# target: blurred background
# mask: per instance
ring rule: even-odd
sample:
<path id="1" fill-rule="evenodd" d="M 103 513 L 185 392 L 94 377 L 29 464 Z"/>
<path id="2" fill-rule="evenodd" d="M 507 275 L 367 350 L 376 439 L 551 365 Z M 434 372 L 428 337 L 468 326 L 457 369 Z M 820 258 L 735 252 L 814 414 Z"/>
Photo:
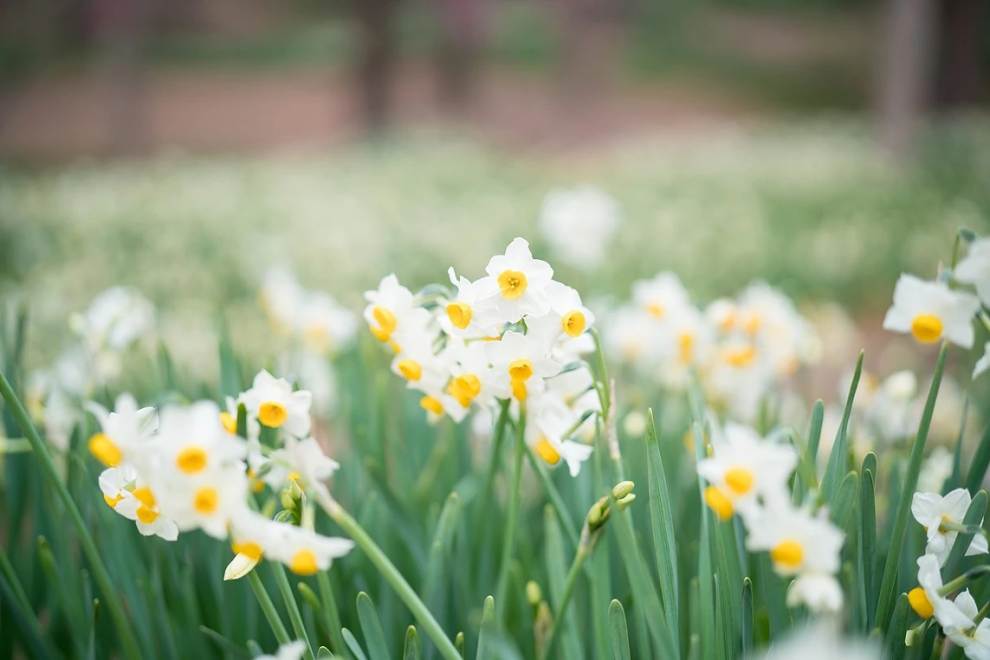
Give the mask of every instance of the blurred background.
<path id="1" fill-rule="evenodd" d="M 900 271 L 931 277 L 939 260 L 948 260 L 959 225 L 983 232 L 990 224 L 990 4 L 984 0 L 358 0 L 342 2 L 249 0 L 1 0 L 0 5 L 0 289 L 7 299 L 29 300 L 36 331 L 35 361 L 56 353 L 67 316 L 113 283 L 133 284 L 160 308 L 163 335 L 181 361 L 214 369 L 216 316 L 226 315 L 238 346 L 264 345 L 266 328 L 255 299 L 265 269 L 285 264 L 310 287 L 328 290 L 353 309 L 384 273 L 394 271 L 412 287 L 440 278 L 449 263 L 471 276 L 515 235 L 528 236 L 541 256 L 553 258 L 536 228 L 544 198 L 550 190 L 591 183 L 615 198 L 621 223 L 603 264 L 590 271 L 554 261 L 562 278 L 599 300 L 627 298 L 631 281 L 673 269 L 702 304 L 763 278 L 830 323 L 829 355 L 847 368 L 857 348 L 891 341 L 878 327 Z"/>

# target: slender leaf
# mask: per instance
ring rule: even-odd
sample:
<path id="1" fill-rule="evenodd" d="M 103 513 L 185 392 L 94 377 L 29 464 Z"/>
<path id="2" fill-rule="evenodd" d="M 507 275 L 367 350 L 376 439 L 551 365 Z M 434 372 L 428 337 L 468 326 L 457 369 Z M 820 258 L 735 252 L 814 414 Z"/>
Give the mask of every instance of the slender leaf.
<path id="1" fill-rule="evenodd" d="M 650 518 L 654 544 L 654 552 L 664 611 L 672 639 L 677 639 L 679 635 L 679 585 L 677 571 L 677 553 L 673 511 L 671 505 L 671 497 L 657 437 L 653 411 L 649 408 L 647 426 L 645 439 L 649 482 Z"/>
<path id="2" fill-rule="evenodd" d="M 959 565 L 970 545 L 975 533 L 959 532 L 943 566 L 943 575 L 953 577 L 959 573 Z M 982 524 L 988 506 L 988 495 L 986 490 L 980 490 L 973 498 L 963 520 L 963 524 L 977 528 Z"/>
<path id="3" fill-rule="evenodd" d="M 478 646 L 476 656 L 477 660 L 489 660 L 495 658 L 494 641 L 494 637 L 497 631 L 497 624 L 495 614 L 495 605 L 493 596 L 490 595 L 485 598 L 478 642 Z"/>
<path id="4" fill-rule="evenodd" d="M 853 404 L 863 368 L 864 354 L 861 350 L 859 355 L 850 385 L 842 417 L 821 484 L 821 501 L 832 503 L 846 471 L 849 459 L 848 438 L 848 430 Z"/>
<path id="5" fill-rule="evenodd" d="M 389 660 L 390 656 L 381 622 L 372 600 L 368 594 L 362 591 L 358 595 L 356 600 L 358 616 L 367 646 L 369 655 L 371 660 Z"/>
<path id="6" fill-rule="evenodd" d="M 610 643 L 613 660 L 630 660 L 631 656 L 630 651 L 627 624 L 624 609 L 620 601 L 614 598 L 609 605 L 609 621 Z"/>

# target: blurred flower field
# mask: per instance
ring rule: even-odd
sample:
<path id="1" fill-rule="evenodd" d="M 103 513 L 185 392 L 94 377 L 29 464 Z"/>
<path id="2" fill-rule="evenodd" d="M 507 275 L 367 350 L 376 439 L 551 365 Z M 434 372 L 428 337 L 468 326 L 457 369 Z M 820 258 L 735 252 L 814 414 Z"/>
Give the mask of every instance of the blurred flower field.
<path id="1" fill-rule="evenodd" d="M 985 405 L 990 349 L 990 130 L 965 123 L 930 134 L 918 163 L 898 165 L 874 151 L 863 126 L 822 122 L 647 139 L 596 150 L 510 157 L 468 141 L 417 135 L 319 154 L 205 157 L 182 156 L 46 168 L 7 165 L 0 174 L 0 393 L 3 397 L 0 608 L 14 633 L 0 635 L 0 657 L 479 658 L 990 658 L 990 591 L 984 482 L 990 456 Z"/>

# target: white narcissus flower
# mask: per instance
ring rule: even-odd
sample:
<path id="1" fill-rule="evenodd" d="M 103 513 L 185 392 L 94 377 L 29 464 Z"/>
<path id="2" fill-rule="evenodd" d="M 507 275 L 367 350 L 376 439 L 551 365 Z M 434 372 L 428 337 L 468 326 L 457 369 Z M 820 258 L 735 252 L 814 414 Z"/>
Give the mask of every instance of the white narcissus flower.
<path id="1" fill-rule="evenodd" d="M 913 497 L 911 510 L 914 517 L 926 530 L 927 536 L 926 554 L 935 555 L 940 565 L 946 561 L 958 534 L 955 530 L 947 529 L 945 525 L 961 525 L 972 500 L 970 493 L 965 488 L 957 488 L 944 496 L 930 492 L 916 492 Z M 988 553 L 987 539 L 981 534 L 976 534 L 966 552 L 967 556 Z"/>
<path id="2" fill-rule="evenodd" d="M 138 473 L 129 464 L 119 467 L 109 468 L 101 473 L 98 481 L 104 500 L 109 507 L 121 515 L 135 522 L 140 533 L 145 536 L 156 535 L 168 541 L 175 541 L 178 535 L 178 529 L 175 522 L 162 515 L 159 511 L 155 497 L 147 485 L 138 485 Z"/>
<path id="3" fill-rule="evenodd" d="M 843 594 L 841 586 L 838 581 L 833 575 L 818 573 L 800 574 L 790 586 L 787 593 L 787 604 L 792 607 L 803 605 L 815 612 L 823 612 L 836 613 L 840 611 L 843 603 Z"/>
<path id="4" fill-rule="evenodd" d="M 595 319 L 594 315 L 582 302 L 580 295 L 577 290 L 553 280 L 547 288 L 547 295 L 550 306 L 550 313 L 546 317 L 548 325 L 552 328 L 552 338 L 561 336 L 567 339 L 579 338 L 585 331 L 591 327 Z"/>
<path id="5" fill-rule="evenodd" d="M 945 481 L 952 473 L 954 460 L 952 452 L 944 447 L 937 446 L 923 462 L 918 479 L 918 491 L 936 493 L 941 491 Z"/>
<path id="6" fill-rule="evenodd" d="M 378 289 L 365 292 L 365 297 L 368 302 L 363 315 L 373 335 L 382 342 L 389 342 L 396 331 L 428 325 L 431 316 L 428 311 L 416 306 L 413 294 L 405 287 L 401 285 L 393 273 L 381 279 Z"/>
<path id="7" fill-rule="evenodd" d="M 886 314 L 883 325 L 884 329 L 905 333 L 910 332 L 918 342 L 928 344 L 944 339 L 968 349 L 972 346 L 974 338 L 972 319 L 980 307 L 978 299 L 971 294 L 950 289 L 943 283 L 923 280 L 912 275 L 902 274 L 898 280 L 893 297 L 893 305 Z"/>
<path id="8" fill-rule="evenodd" d="M 213 401 L 200 401 L 188 406 L 170 406 L 163 409 L 161 416 L 161 426 L 157 439 L 157 449 L 160 462 L 154 469 L 174 471 L 178 474 L 191 478 L 201 473 L 220 469 L 239 462 L 246 454 L 246 444 L 237 436 L 232 437 L 225 425 L 219 409 Z"/>
<path id="9" fill-rule="evenodd" d="M 967 255 L 958 263 L 953 272 L 954 276 L 958 281 L 974 285 L 978 296 L 985 305 L 990 305 L 990 238 L 981 238 L 970 244 Z"/>
<path id="10" fill-rule="evenodd" d="M 344 556 L 355 546 L 352 540 L 336 537 L 325 537 L 309 530 L 284 523 L 274 523 L 264 549 L 265 557 L 286 564 L 290 570 L 298 575 L 311 575 L 329 568 L 333 559 Z"/>
<path id="11" fill-rule="evenodd" d="M 106 290 L 97 296 L 83 314 L 74 316 L 71 320 L 72 327 L 80 335 L 89 352 L 96 353 L 106 350 L 122 351 L 152 330 L 154 323 L 154 306 L 136 290 L 129 287 L 117 286 Z"/>
<path id="12" fill-rule="evenodd" d="M 458 277 L 453 267 L 449 267 L 448 274 L 450 281 L 457 288 L 454 297 L 444 302 L 443 307 L 444 312 L 440 317 L 441 328 L 448 334 L 464 337 L 469 336 L 480 337 L 497 336 L 501 330 L 494 299 L 497 290 L 497 282 L 487 277 L 474 282 L 463 276 Z"/>
<path id="13" fill-rule="evenodd" d="M 639 280 L 633 284 L 633 302 L 656 320 L 665 321 L 678 314 L 681 309 L 691 305 L 689 295 L 677 275 L 670 272 L 663 272 L 648 280 Z"/>
<path id="14" fill-rule="evenodd" d="M 493 297 L 500 321 L 513 324 L 528 315 L 538 316 L 548 312 L 547 288 L 552 280 L 553 270 L 547 262 L 533 258 L 528 243 L 525 239 L 517 237 L 507 247 L 504 254 L 493 256 L 486 267 L 487 277 L 482 279 L 478 285 L 495 290 Z"/>
<path id="15" fill-rule="evenodd" d="M 746 543 L 748 549 L 757 551 L 764 550 L 769 552 L 775 571 L 782 576 L 803 575 L 833 576 L 839 567 L 839 556 L 844 540 L 843 532 L 829 521 L 823 510 L 814 516 L 807 511 L 784 504 L 781 508 L 761 509 L 747 520 L 748 537 Z"/>
<path id="16" fill-rule="evenodd" d="M 267 370 L 263 370 L 256 375 L 251 388 L 240 395 L 239 401 L 245 404 L 249 415 L 255 416 L 262 425 L 272 428 L 279 428 L 296 437 L 303 437 L 309 433 L 311 422 L 310 409 L 312 398 L 310 393 L 304 390 L 293 391 L 291 384 L 284 379 L 274 377 Z"/>
<path id="17" fill-rule="evenodd" d="M 102 430 L 88 439 L 88 450 L 102 463 L 108 467 L 114 467 L 125 461 L 141 464 L 149 447 L 149 441 L 156 430 L 157 422 L 154 409 L 150 407 L 138 408 L 135 399 L 129 393 L 119 395 L 115 403 L 115 409 L 111 412 L 95 402 L 90 402 L 85 406 L 96 418 Z"/>
<path id="18" fill-rule="evenodd" d="M 562 260 L 579 269 L 592 270 L 600 264 L 604 257 L 607 246 L 619 223 L 618 207 L 614 199 L 600 189 L 590 186 L 550 191 L 544 200 L 540 215 L 539 226 L 541 232 L 554 251 Z"/>
<path id="19" fill-rule="evenodd" d="M 700 461 L 697 468 L 698 474 L 710 484 L 705 491 L 706 502 L 721 519 L 728 519 L 737 510 L 745 516 L 754 513 L 760 505 L 776 505 L 788 499 L 787 482 L 797 463 L 797 453 L 792 446 L 760 437 L 754 430 L 738 424 L 728 423 L 720 436 L 716 436 L 713 442 L 713 455 Z"/>
<path id="20" fill-rule="evenodd" d="M 459 411 L 456 415 L 463 419 L 463 414 L 474 404 L 481 407 L 486 407 L 498 396 L 505 399 L 509 393 L 498 388 L 496 373 L 490 364 L 485 347 L 488 342 L 477 342 L 465 343 L 452 336 L 448 343 L 451 377 L 445 388 L 445 394 L 452 398 Z"/>
<path id="21" fill-rule="evenodd" d="M 824 620 L 819 620 L 791 634 L 781 640 L 775 640 L 765 652 L 748 655 L 747 660 L 832 660 L 839 658 L 843 660 L 881 660 L 883 652 L 879 644 L 874 640 L 845 638 L 837 627 Z"/>
<path id="22" fill-rule="evenodd" d="M 528 402 L 527 420 L 525 440 L 538 457 L 551 466 L 555 466 L 563 459 L 568 466 L 571 476 L 578 476 L 583 462 L 589 458 L 592 452 L 591 446 L 564 436 L 580 418 L 554 392 L 545 392 L 534 397 Z"/>
<path id="23" fill-rule="evenodd" d="M 965 599 L 957 602 L 944 596 L 940 593 L 943 586 L 939 560 L 933 555 L 925 554 L 917 559 L 918 571 L 918 586 L 908 592 L 908 601 L 915 613 L 925 620 L 934 616 L 945 632 L 963 630 L 967 630 L 973 627 L 973 621 L 960 606 L 967 604 Z"/>
<path id="24" fill-rule="evenodd" d="M 264 479 L 276 489 L 285 485 L 286 481 L 298 481 L 303 488 L 316 487 L 328 480 L 339 467 L 338 463 L 326 455 L 316 440 L 311 437 L 301 440 L 286 438 L 285 446 L 272 452 L 270 459 L 273 464 L 282 470 L 272 469 Z"/>
<path id="25" fill-rule="evenodd" d="M 260 655 L 255 657 L 255 660 L 299 660 L 304 655 L 306 648 L 306 643 L 300 639 L 286 644 L 280 645 L 274 655 Z"/>
<path id="26" fill-rule="evenodd" d="M 558 374 L 563 366 L 550 358 L 550 340 L 533 332 L 526 334 L 515 332 L 506 332 L 499 341 L 491 341 L 484 344 L 488 360 L 492 365 L 500 388 L 504 391 L 509 391 L 516 400 L 525 401 L 529 392 L 542 389 L 542 379 Z"/>

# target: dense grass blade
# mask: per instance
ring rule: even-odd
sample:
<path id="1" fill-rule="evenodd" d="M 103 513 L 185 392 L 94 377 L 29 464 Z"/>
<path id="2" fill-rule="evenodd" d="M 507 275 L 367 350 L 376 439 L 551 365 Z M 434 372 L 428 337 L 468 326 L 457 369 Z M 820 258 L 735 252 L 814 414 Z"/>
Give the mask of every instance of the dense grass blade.
<path id="1" fill-rule="evenodd" d="M 911 610 L 907 599 L 907 595 L 902 593 L 898 598 L 884 636 L 884 645 L 887 650 L 887 657 L 891 660 L 898 660 L 904 656 L 905 650 L 905 634 L 907 630 Z"/>
<path id="2" fill-rule="evenodd" d="M 566 575 L 565 568 L 568 564 L 564 549 L 563 539 L 557 519 L 551 507 L 547 505 L 545 509 L 544 522 L 545 535 L 544 546 L 544 553 L 549 585 L 551 603 L 554 614 L 554 628 L 559 628 L 560 640 L 564 657 L 573 658 L 584 657 L 584 653 L 574 625 L 574 618 L 570 608 L 563 612 Z"/>
<path id="3" fill-rule="evenodd" d="M 578 544 L 578 533 L 575 524 L 563 498 L 554 484 L 546 465 L 536 457 L 533 451 L 529 446 L 525 445 L 527 459 L 539 478 L 558 520 L 567 534 L 571 547 L 576 548 Z"/>
<path id="4" fill-rule="evenodd" d="M 947 558 L 942 570 L 944 576 L 953 577 L 959 573 L 959 565 L 971 543 L 975 533 L 959 532 Z M 987 509 L 988 501 L 987 491 L 981 489 L 973 498 L 963 520 L 963 524 L 977 528 L 982 524 Z"/>
<path id="5" fill-rule="evenodd" d="M 287 631 L 256 570 L 252 570 L 247 577 L 250 586 L 275 637 L 279 644 L 285 644 L 291 641 Z"/>
<path id="6" fill-rule="evenodd" d="M 630 660 L 631 656 L 630 651 L 627 624 L 624 609 L 620 601 L 614 598 L 609 605 L 609 620 L 610 644 L 613 660 Z"/>
<path id="7" fill-rule="evenodd" d="M 389 660 L 390 656 L 383 628 L 373 602 L 369 595 L 363 591 L 358 594 L 356 600 L 357 612 L 361 627 L 371 660 Z"/>
<path id="8" fill-rule="evenodd" d="M 328 628 L 333 650 L 336 654 L 343 656 L 346 652 L 346 646 L 341 631 L 341 625 L 338 606 L 334 594 L 328 569 L 317 574 L 317 582 L 321 604 L 321 611 L 325 618 L 325 624 Z"/>
<path id="9" fill-rule="evenodd" d="M 850 523 L 858 525 L 858 520 L 853 520 L 856 509 L 855 505 L 858 497 L 859 477 L 855 471 L 850 471 L 842 481 L 836 494 L 830 512 L 832 521 L 841 529 L 846 529 Z"/>
<path id="10" fill-rule="evenodd" d="M 671 504 L 671 498 L 658 441 L 653 411 L 648 409 L 648 422 L 645 436 L 649 485 L 649 505 L 651 526 L 654 543 L 654 553 L 665 615 L 672 639 L 679 638 L 679 584 L 677 570 L 678 557 L 674 529 L 674 516 Z"/>
<path id="11" fill-rule="evenodd" d="M 893 518 L 893 525 L 884 566 L 876 611 L 876 622 L 882 629 L 887 628 L 892 616 L 898 586 L 900 555 L 904 541 L 910 510 L 911 501 L 916 488 L 928 434 L 946 359 L 947 346 L 944 342 L 939 352 L 930 388 L 917 435 L 913 444 L 908 465 Z"/>
<path id="12" fill-rule="evenodd" d="M 445 502 L 436 526 L 433 536 L 428 557 L 426 575 L 421 592 L 425 603 L 435 612 L 439 610 L 439 597 L 443 582 L 445 561 L 447 561 L 454 533 L 461 515 L 461 497 L 455 492 L 450 493 Z"/>
<path id="13" fill-rule="evenodd" d="M 493 596 L 490 595 L 485 598 L 483 609 L 476 656 L 476 660 L 491 660 L 495 658 L 494 639 L 497 624 L 495 614 L 495 604 Z"/>
<path id="14" fill-rule="evenodd" d="M 31 444 L 33 454 L 38 460 L 46 477 L 63 503 L 70 521 L 76 529 L 82 550 L 88 561 L 94 578 L 106 604 L 117 631 L 124 655 L 133 660 L 143 657 L 129 621 L 95 543 L 83 518 L 73 498 L 59 476 L 58 471 L 47 447 L 31 422 L 27 412 L 4 374 L 0 372 L 0 394 L 6 403 L 6 406 Z"/>
<path id="15" fill-rule="evenodd" d="M 848 444 L 848 429 L 854 401 L 863 368 L 864 354 L 861 350 L 859 355 L 850 385 L 841 422 L 834 441 L 824 475 L 822 479 L 820 500 L 832 504 L 844 475 L 848 468 L 849 453 Z"/>
<path id="16" fill-rule="evenodd" d="M 980 442 L 970 464 L 966 477 L 965 486 L 970 493 L 974 493 L 979 489 L 982 484 L 986 474 L 988 466 L 990 466 L 990 424 L 988 424 L 981 437 Z"/>
<path id="17" fill-rule="evenodd" d="M 304 641 L 306 645 L 305 658 L 313 659 L 313 650 L 299 608 L 282 564 L 278 562 L 266 562 L 270 567 L 288 614 L 289 620 L 296 639 Z"/>
<path id="18" fill-rule="evenodd" d="M 48 648 L 42 635 L 40 623 L 34 611 L 24 605 L 15 594 L 17 590 L 8 580 L 7 575 L 0 575 L 0 602 L 6 603 L 6 609 L 13 621 L 15 626 L 20 633 L 20 637 L 30 656 L 37 658 L 53 657 L 52 653 Z"/>

